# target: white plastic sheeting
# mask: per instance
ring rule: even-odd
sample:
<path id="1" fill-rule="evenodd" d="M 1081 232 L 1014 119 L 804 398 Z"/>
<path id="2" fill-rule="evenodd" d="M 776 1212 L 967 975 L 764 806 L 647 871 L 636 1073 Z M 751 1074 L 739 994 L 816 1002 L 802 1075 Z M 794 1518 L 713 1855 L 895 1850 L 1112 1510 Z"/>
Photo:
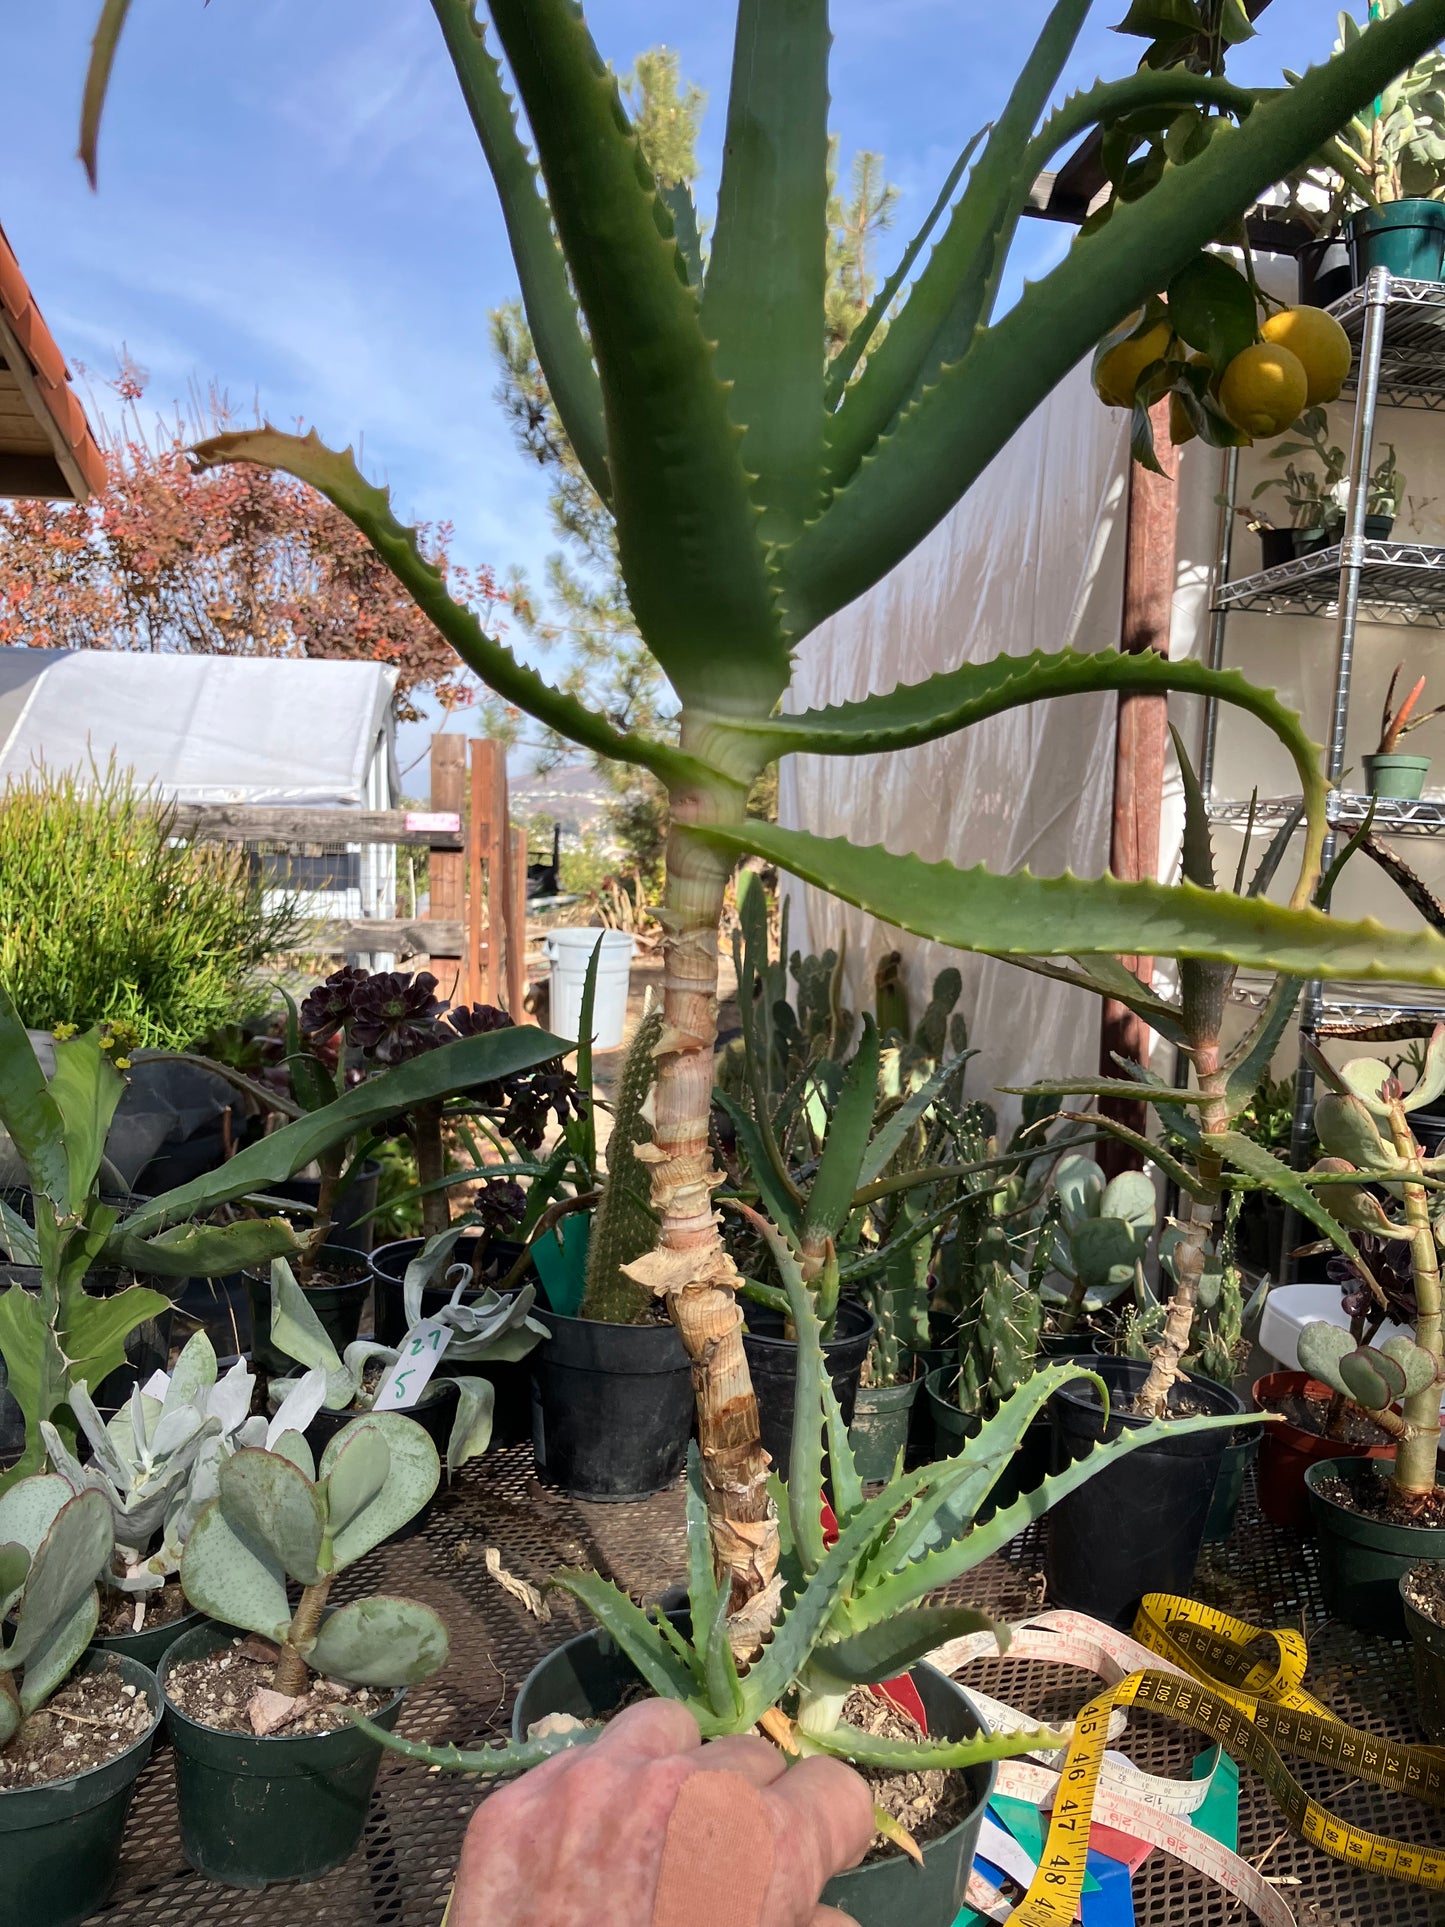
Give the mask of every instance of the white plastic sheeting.
<path id="1" fill-rule="evenodd" d="M 797 710 L 854 698 L 998 654 L 1068 646 L 1085 651 L 1118 647 L 1123 575 L 1126 446 L 1123 415 L 1100 408 L 1082 367 L 1031 417 L 952 514 L 885 580 L 810 636 L 801 647 L 790 703 Z M 1108 866 L 1116 703 L 1110 695 L 1026 707 L 915 750 L 865 758 L 789 757 L 780 771 L 780 819 L 784 824 L 964 867 L 1098 875 Z M 1097 1001 L 1006 964 L 907 936 L 812 888 L 791 884 L 791 946 L 818 952 L 846 941 L 848 998 L 853 1009 L 872 1007 L 872 972 L 881 954 L 902 952 L 913 1009 L 920 1012 L 937 969 L 956 961 L 965 978 L 961 1007 L 980 1057 L 969 1069 L 969 1090 L 980 1095 L 1050 1073 L 1094 1070 L 1100 1049 Z"/>

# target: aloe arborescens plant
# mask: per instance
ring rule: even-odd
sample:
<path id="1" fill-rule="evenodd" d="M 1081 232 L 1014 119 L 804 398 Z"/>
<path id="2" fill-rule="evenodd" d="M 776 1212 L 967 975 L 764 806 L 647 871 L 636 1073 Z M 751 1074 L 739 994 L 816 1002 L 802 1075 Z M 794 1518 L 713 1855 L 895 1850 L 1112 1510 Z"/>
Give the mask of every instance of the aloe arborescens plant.
<path id="1" fill-rule="evenodd" d="M 825 367 L 822 342 L 828 178 L 828 0 L 740 0 L 718 212 L 706 263 L 687 190 L 658 187 L 575 0 L 491 0 L 491 21 L 530 126 L 544 193 L 472 0 L 431 0 L 501 200 L 539 362 L 581 466 L 613 518 L 632 615 L 680 701 L 678 743 L 622 732 L 519 662 L 462 606 L 349 454 L 267 428 L 208 440 L 197 459 L 275 464 L 312 483 L 349 515 L 460 654 L 498 695 L 588 750 L 648 768 L 669 791 L 664 1019 L 655 1102 L 657 1248 L 630 1267 L 637 1281 L 664 1297 L 695 1362 L 703 1477 L 716 1557 L 734 1613 L 776 1590 L 778 1536 L 741 1340 L 735 1271 L 718 1238 L 709 1139 L 719 915 L 732 862 L 752 850 L 908 929 L 974 950 L 1173 955 L 1208 954 L 1311 974 L 1445 979 L 1440 942 L 1330 922 L 1308 910 L 1326 824 L 1316 755 L 1292 714 L 1238 677 L 1146 655 L 1008 655 L 817 712 L 780 714 L 795 648 L 819 623 L 887 574 L 943 517 L 1066 372 L 1445 32 L 1445 0 L 1412 0 L 1296 85 L 1263 96 L 1212 74 L 1146 68 L 1048 108 L 1091 1 L 1056 0 L 1011 97 L 986 134 L 971 141 L 933 213 L 842 352 Z M 1251 710 L 1289 746 L 1310 808 L 1304 867 L 1290 908 L 1138 882 L 994 876 L 745 821 L 745 800 L 758 772 L 790 750 L 852 756 L 920 744 L 1029 701 L 1089 690 L 1204 692 Z M 1037 173 L 1083 133 L 1142 113 L 1198 107 L 1215 134 L 1085 237 L 999 320 L 993 313 L 1009 243 Z M 128 0 L 106 0 L 86 100 L 83 146 L 92 169 L 100 100 Z M 905 302 L 898 295 L 970 160 L 968 179 Z"/>

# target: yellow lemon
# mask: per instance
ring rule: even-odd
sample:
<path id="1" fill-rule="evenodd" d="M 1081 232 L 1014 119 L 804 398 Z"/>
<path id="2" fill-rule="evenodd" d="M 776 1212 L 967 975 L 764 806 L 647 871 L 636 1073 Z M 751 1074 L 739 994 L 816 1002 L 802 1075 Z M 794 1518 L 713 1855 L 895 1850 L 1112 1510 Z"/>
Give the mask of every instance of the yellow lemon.
<path id="1" fill-rule="evenodd" d="M 1296 357 L 1305 368 L 1308 384 L 1306 405 L 1313 406 L 1337 399 L 1351 368 L 1352 355 L 1350 340 L 1339 322 L 1320 307 L 1302 306 L 1283 310 L 1267 318 L 1260 331 L 1266 341 L 1284 347 Z"/>
<path id="2" fill-rule="evenodd" d="M 1308 377 L 1303 363 L 1289 349 L 1270 341 L 1248 346 L 1230 361 L 1220 381 L 1219 400 L 1226 415 L 1235 425 L 1256 438 L 1279 435 L 1295 421 L 1307 404 Z"/>
<path id="3" fill-rule="evenodd" d="M 1133 408 L 1135 386 L 1145 368 L 1164 357 L 1172 338 L 1172 331 L 1168 323 L 1160 322 L 1140 336 L 1122 341 L 1102 357 L 1095 371 L 1094 384 L 1101 400 L 1110 407 Z"/>

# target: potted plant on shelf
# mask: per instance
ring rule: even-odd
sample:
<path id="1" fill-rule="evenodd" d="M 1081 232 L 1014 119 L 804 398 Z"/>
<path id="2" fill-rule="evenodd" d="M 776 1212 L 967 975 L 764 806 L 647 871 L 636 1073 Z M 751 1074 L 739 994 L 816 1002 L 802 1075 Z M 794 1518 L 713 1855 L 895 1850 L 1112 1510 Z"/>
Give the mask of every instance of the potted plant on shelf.
<path id="1" fill-rule="evenodd" d="M 125 1361 L 125 1340 L 132 1331 L 168 1308 L 168 1295 L 127 1282 L 137 1272 L 168 1281 L 173 1291 L 185 1277 L 228 1273 L 300 1251 L 301 1240 L 284 1219 L 245 1220 L 223 1226 L 200 1222 L 224 1202 L 257 1194 L 306 1165 L 329 1146 L 420 1101 L 430 1101 L 549 1062 L 566 1048 L 561 1040 L 530 1028 L 459 1039 L 352 1089 L 323 1110 L 296 1120 L 241 1151 L 219 1168 L 156 1198 L 121 1208 L 104 1202 L 99 1191 L 105 1134 L 124 1086 L 124 1063 L 105 1027 L 57 1040 L 55 1074 L 46 1079 L 27 1035 L 0 985 L 0 1118 L 32 1178 L 34 1275 L 0 1293 L 0 1353 L 25 1423 L 25 1452 L 0 1485 L 40 1466 L 45 1450 L 39 1424 L 48 1419 L 71 1445 L 74 1425 L 64 1402 L 73 1384 L 96 1385 Z M 88 1276 L 111 1273 L 115 1283 L 106 1295 L 87 1287 Z M 13 1211 L 4 1220 L 7 1245 L 18 1233 Z"/>
<path id="2" fill-rule="evenodd" d="M 0 1495 L 0 1746 L 0 1819 L 7 1917 L 25 1927 L 73 1927 L 102 1905 L 116 1877 L 125 1822 L 137 1778 L 146 1763 L 162 1711 L 153 1675 L 134 1658 L 86 1652 L 99 1615 L 95 1581 L 111 1562 L 111 1511 L 99 1492 L 74 1493 L 62 1477 L 39 1475 L 22 1479 Z"/>
<path id="3" fill-rule="evenodd" d="M 199 1512 L 180 1567 L 185 1597 L 211 1619 L 172 1644 L 158 1672 L 175 1752 L 182 1849 L 190 1865 L 207 1877 L 240 1888 L 315 1878 L 344 1863 L 359 1843 L 381 1753 L 376 1738 L 396 1721 L 408 1686 L 432 1676 L 448 1658 L 446 1629 L 432 1608 L 405 1598 L 368 1595 L 328 1612 L 327 1597 L 336 1578 L 404 1525 L 432 1496 L 440 1476 L 436 1450 L 420 1425 L 399 1414 L 373 1414 L 345 1425 L 316 1461 L 298 1431 L 281 1433 L 272 1449 L 243 1448 L 220 1466 L 217 1495 Z M 365 1734 L 350 1721 L 357 1711 L 369 1716 Z M 287 1584 L 302 1589 L 293 1606 Z"/>
<path id="4" fill-rule="evenodd" d="M 866 1927 L 884 1927 L 905 1912 L 923 1927 L 946 1927 L 960 1906 L 996 1761 L 1026 1751 L 1061 1747 L 1068 1736 L 1046 1730 L 992 1734 L 962 1688 L 923 1659 L 949 1639 L 991 1628 L 1005 1646 L 1008 1632 L 968 1605 L 929 1603 L 1113 1457 L 1136 1451 L 1147 1439 L 1139 1434 L 1058 1473 L 982 1522 L 980 1515 L 1008 1468 L 1027 1424 L 1059 1387 L 1087 1373 L 1074 1363 L 1046 1366 L 1001 1405 L 962 1454 L 892 1478 L 876 1497 L 867 1500 L 823 1358 L 820 1321 L 795 1254 L 775 1228 L 753 1213 L 752 1228 L 770 1245 L 798 1333 L 795 1417 L 786 1484 L 777 1487 L 786 1539 L 773 1602 L 746 1625 L 732 1617 L 710 1555 L 702 1463 L 694 1451 L 687 1484 L 689 1604 L 685 1615 L 647 1614 L 616 1586 L 589 1571 L 561 1571 L 553 1583 L 577 1597 L 599 1624 L 540 1663 L 518 1693 L 511 1743 L 474 1752 L 420 1745 L 373 1729 L 378 1742 L 434 1766 L 489 1775 L 513 1773 L 596 1736 L 602 1720 L 637 1686 L 688 1705 L 706 1736 L 760 1728 L 788 1753 L 822 1752 L 852 1761 L 872 1780 L 884 1844 L 905 1843 L 828 1884 L 822 1899 Z M 964 1789 L 907 1832 L 889 1814 L 899 1775 L 931 1770 L 962 1774 Z M 926 1716 L 926 1733 L 913 1716 L 901 1721 L 908 1738 L 884 1737 L 866 1730 L 866 1688 L 907 1673 Z M 825 1439 L 838 1536 L 825 1532 L 823 1468 Z M 1185 1421 L 1191 1430 L 1207 1430 L 1220 1420 Z"/>
<path id="5" fill-rule="evenodd" d="M 1419 677 L 1397 709 L 1393 705 L 1397 686 L 1404 664 L 1398 662 L 1391 674 L 1382 711 L 1380 736 L 1376 750 L 1362 756 L 1368 792 L 1377 797 L 1416 801 L 1422 794 L 1430 767 L 1430 758 L 1402 752 L 1399 747 L 1403 736 L 1445 713 L 1445 704 L 1420 714 L 1413 713 L 1425 687 L 1425 676 Z"/>
<path id="6" fill-rule="evenodd" d="M 1291 561 L 1329 544 L 1342 518 L 1340 492 L 1348 472 L 1348 457 L 1344 449 L 1328 440 L 1328 414 L 1323 406 L 1307 409 L 1293 426 L 1302 439 L 1284 439 L 1270 449 L 1270 460 L 1284 465 L 1282 471 L 1271 474 L 1254 486 L 1251 502 L 1277 491 L 1289 509 L 1290 519 L 1287 527 L 1272 526 L 1257 510 L 1238 510 L 1260 533 L 1263 568 L 1267 569 Z M 1294 457 L 1312 453 L 1319 461 L 1319 468 L 1299 468 Z"/>

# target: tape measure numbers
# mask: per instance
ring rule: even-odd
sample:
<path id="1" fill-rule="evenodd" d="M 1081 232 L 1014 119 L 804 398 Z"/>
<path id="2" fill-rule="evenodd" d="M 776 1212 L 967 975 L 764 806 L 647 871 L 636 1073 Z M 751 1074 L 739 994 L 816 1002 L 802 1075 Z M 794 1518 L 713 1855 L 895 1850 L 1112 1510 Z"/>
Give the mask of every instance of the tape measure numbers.
<path id="1" fill-rule="evenodd" d="M 1217 1742 L 1261 1777 L 1292 1827 L 1328 1855 L 1376 1873 L 1445 1892 L 1445 1851 L 1416 1847 L 1348 1824 L 1312 1798 L 1290 1773 L 1280 1749 L 1438 1807 L 1445 1807 L 1445 1755 L 1431 1748 L 1400 1745 L 1346 1726 L 1303 1689 L 1308 1648 L 1299 1633 L 1268 1632 L 1183 1598 L 1147 1595 L 1134 1627 L 1136 1649 L 1163 1660 L 1169 1671 L 1144 1666 L 1107 1686 L 1078 1715 L 1062 1768 L 1047 1837 L 1034 1880 L 1011 1917 L 1017 1927 L 1067 1927 L 1075 1918 L 1084 1878 L 1090 1824 L 1099 1806 L 1099 1784 L 1112 1711 L 1131 1705 L 1175 1719 Z M 1074 1614 L 1045 1615 L 1055 1622 L 1078 1622 Z"/>

